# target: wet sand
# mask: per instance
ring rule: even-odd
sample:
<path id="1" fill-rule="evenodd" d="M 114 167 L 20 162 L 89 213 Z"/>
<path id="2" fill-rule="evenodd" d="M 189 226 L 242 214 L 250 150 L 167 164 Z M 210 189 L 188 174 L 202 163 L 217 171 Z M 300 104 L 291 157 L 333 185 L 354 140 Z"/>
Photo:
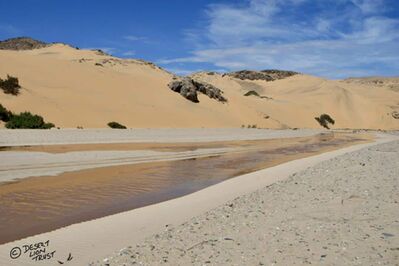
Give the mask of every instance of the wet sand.
<path id="1" fill-rule="evenodd" d="M 11 183 L 0 185 L 0 211 L 2 215 L 0 219 L 0 243 L 5 243 L 14 240 L 63 227 L 75 223 L 89 220 L 152 204 L 185 195 L 230 178 L 299 158 L 305 157 L 355 144 L 371 141 L 371 136 L 362 134 L 331 134 L 312 137 L 256 141 L 249 141 L 225 143 L 208 143 L 195 145 L 189 144 L 179 144 L 175 149 L 195 149 L 199 147 L 233 146 L 246 147 L 246 149 L 218 156 L 185 160 L 107 167 L 66 173 L 56 176 L 34 177 Z M 137 148 L 136 144 L 127 147 L 121 144 L 114 144 L 102 146 L 92 145 L 74 146 L 69 150 L 88 148 L 106 148 L 115 149 L 115 145 L 120 145 L 126 149 Z M 66 151 L 67 146 L 50 147 L 34 147 L 40 149 L 50 149 L 54 152 Z M 173 145 L 157 144 L 152 148 L 173 149 Z M 28 218 L 30 222 L 26 224 Z"/>
<path id="2" fill-rule="evenodd" d="M 292 138 L 276 139 L 245 140 L 235 141 L 221 141 L 193 142 L 171 143 L 144 142 L 134 143 L 97 143 L 75 144 L 63 144 L 41 145 L 30 145 L 8 146 L 0 146 L 0 151 L 19 151 L 42 152 L 56 154 L 68 152 L 89 151 L 117 151 L 142 150 L 165 151 L 191 151 L 197 149 L 206 149 L 226 147 L 247 147 L 259 145 L 280 143 L 280 145 L 297 141 L 301 141 L 304 137 L 290 137 Z M 343 132 L 330 132 L 326 133 L 321 133 L 314 135 L 320 140 L 330 140 L 334 135 L 346 134 Z"/>
<path id="3" fill-rule="evenodd" d="M 191 142 L 165 143 L 152 142 L 134 143 L 117 143 L 75 144 L 35 145 L 26 146 L 23 138 L 19 140 L 20 146 L 13 146 L 10 143 L 4 144 L 12 146 L 4 146 L 0 150 L 0 183 L 28 177 L 38 176 L 57 175 L 67 172 L 103 167 L 160 161 L 177 160 L 219 155 L 237 150 L 247 150 L 253 147 L 270 143 L 267 141 L 275 132 L 268 133 L 260 130 L 262 134 L 259 134 L 267 140 L 235 141 L 199 142 L 195 139 L 190 139 Z M 290 131 L 283 134 L 283 138 L 289 136 L 293 133 Z M 296 138 L 285 138 L 285 142 L 289 143 Z M 305 134 L 301 137 L 307 136 L 305 131 L 304 133 L 296 133 L 296 135 Z M 88 131 L 80 137 L 84 136 L 92 132 Z M 52 131 L 47 131 L 42 134 L 47 134 Z"/>

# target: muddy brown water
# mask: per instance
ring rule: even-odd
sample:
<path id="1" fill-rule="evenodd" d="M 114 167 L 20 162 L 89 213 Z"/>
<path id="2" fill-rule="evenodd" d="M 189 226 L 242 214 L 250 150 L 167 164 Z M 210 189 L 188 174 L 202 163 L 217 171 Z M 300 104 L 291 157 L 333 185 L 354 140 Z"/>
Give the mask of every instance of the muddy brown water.
<path id="1" fill-rule="evenodd" d="M 27 147 L 13 148 L 28 151 L 37 150 L 51 152 L 61 152 L 81 150 L 115 150 L 117 145 L 121 150 L 141 149 L 145 148 L 160 150 L 178 150 L 195 149 L 207 147 L 247 147 L 244 151 L 229 153 L 219 156 L 173 161 L 106 167 L 65 173 L 55 176 L 32 177 L 9 183 L 0 184 L 0 244 L 56 229 L 76 223 L 90 220 L 168 200 L 194 192 L 227 179 L 292 160 L 352 145 L 371 141 L 372 137 L 364 134 L 336 133 L 309 137 L 255 141 L 247 141 L 187 144 L 124 144 L 75 145 Z"/>

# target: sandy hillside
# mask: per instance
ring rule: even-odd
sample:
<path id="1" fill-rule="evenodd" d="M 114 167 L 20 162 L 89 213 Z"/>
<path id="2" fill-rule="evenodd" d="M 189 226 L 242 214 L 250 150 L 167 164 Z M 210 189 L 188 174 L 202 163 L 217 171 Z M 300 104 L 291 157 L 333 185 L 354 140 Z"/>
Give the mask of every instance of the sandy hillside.
<path id="1" fill-rule="evenodd" d="M 230 76 L 202 73 L 194 75 L 198 80 L 209 82 L 223 91 L 223 95 L 229 102 L 223 103 L 199 93 L 199 103 L 193 103 L 169 89 L 167 85 L 174 76 L 152 64 L 137 60 L 123 60 L 95 51 L 81 50 L 62 44 L 54 44 L 39 49 L 15 51 L 11 50 L 0 50 L 0 77 L 4 79 L 9 74 L 18 77 L 22 88 L 18 97 L 0 92 L 0 103 L 13 112 L 29 111 L 42 115 L 46 120 L 54 123 L 60 127 L 70 127 L 101 128 L 111 121 L 117 121 L 131 128 L 150 127 L 236 127 L 249 124 L 267 128 L 284 128 L 295 127 L 320 128 L 314 117 L 324 113 L 330 114 L 336 121 L 334 128 L 354 128 L 399 129 L 399 119 L 394 118 L 393 112 L 399 111 L 399 92 L 386 86 L 379 86 L 375 84 L 343 81 L 332 81 L 304 75 L 296 75 L 276 81 L 248 80 L 244 81 Z M 242 95 L 251 90 L 270 98 Z"/>
<path id="2" fill-rule="evenodd" d="M 399 110 L 399 92 L 389 86 L 377 86 L 373 83 L 369 83 L 328 80 L 306 75 L 297 75 L 287 78 L 270 82 L 259 80 L 254 81 L 242 80 L 220 75 L 210 75 L 206 73 L 199 73 L 194 76 L 199 79 L 210 83 L 225 91 L 230 90 L 234 92 L 240 100 L 240 103 L 255 110 L 266 117 L 288 127 L 317 127 L 318 125 L 313 117 L 326 113 L 333 117 L 336 123 L 333 128 L 352 128 L 397 129 L 399 125 L 399 120 L 393 117 L 393 113 Z M 254 96 L 240 97 L 249 91 L 255 91 L 262 97 Z"/>

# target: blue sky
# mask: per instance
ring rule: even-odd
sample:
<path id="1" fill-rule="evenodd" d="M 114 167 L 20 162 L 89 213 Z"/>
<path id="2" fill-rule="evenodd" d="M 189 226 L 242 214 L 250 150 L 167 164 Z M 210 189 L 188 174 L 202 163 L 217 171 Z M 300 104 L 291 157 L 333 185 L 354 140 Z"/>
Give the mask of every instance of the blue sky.
<path id="1" fill-rule="evenodd" d="M 108 1 L 102 0 L 24 0 L 18 1 L 0 0 L 0 40 L 18 36 L 28 36 L 49 42 L 63 42 L 82 48 L 99 48 L 119 57 L 139 58 L 154 62 L 171 71 L 180 74 L 187 74 L 194 71 L 211 70 L 220 72 L 244 69 L 267 69 L 271 68 L 293 70 L 329 78 L 339 78 L 374 75 L 399 76 L 399 1 L 395 0 L 241 0 L 219 1 L 197 0 L 149 0 L 145 1 L 131 0 Z"/>

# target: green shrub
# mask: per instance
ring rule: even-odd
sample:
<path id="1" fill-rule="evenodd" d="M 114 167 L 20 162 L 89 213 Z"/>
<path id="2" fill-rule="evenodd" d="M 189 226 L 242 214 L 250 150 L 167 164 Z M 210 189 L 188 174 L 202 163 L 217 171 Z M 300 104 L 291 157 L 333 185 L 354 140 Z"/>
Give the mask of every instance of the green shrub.
<path id="1" fill-rule="evenodd" d="M 31 114 L 30 112 L 24 112 L 17 115 L 12 115 L 12 116 L 5 126 L 10 129 L 49 129 L 55 126 L 54 124 L 50 123 L 46 123 L 42 117 L 38 115 Z"/>
<path id="2" fill-rule="evenodd" d="M 327 114 L 324 114 L 320 115 L 320 117 L 315 117 L 315 120 L 318 121 L 319 124 L 327 129 L 330 129 L 329 124 L 335 125 L 333 124 L 335 124 L 335 120 L 332 118 Z"/>
<path id="3" fill-rule="evenodd" d="M 253 95 L 259 97 L 261 96 L 255 91 L 251 90 L 252 91 L 249 91 L 243 95 L 245 96 L 249 96 Z"/>
<path id="4" fill-rule="evenodd" d="M 12 116 L 12 112 L 8 110 L 0 104 L 0 121 L 7 122 L 9 121 Z"/>
<path id="5" fill-rule="evenodd" d="M 110 122 L 107 124 L 110 128 L 119 129 L 126 129 L 126 126 L 123 125 L 117 122 L 113 121 L 114 122 Z"/>
<path id="6" fill-rule="evenodd" d="M 50 129 L 56 126 L 52 123 L 48 122 L 47 122 L 43 124 L 42 129 Z"/>
<path id="7" fill-rule="evenodd" d="M 0 87 L 3 91 L 4 93 L 8 94 L 17 95 L 19 94 L 19 90 L 21 87 L 19 84 L 18 78 L 7 75 L 7 79 L 5 80 L 0 79 Z"/>

